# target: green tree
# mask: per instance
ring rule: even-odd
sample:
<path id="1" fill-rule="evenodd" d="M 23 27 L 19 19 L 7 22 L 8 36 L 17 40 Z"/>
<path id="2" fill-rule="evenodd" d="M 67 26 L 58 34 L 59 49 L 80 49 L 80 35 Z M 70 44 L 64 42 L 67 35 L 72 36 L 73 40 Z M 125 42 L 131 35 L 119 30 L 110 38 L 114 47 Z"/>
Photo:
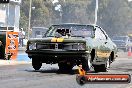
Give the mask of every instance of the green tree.
<path id="1" fill-rule="evenodd" d="M 65 0 L 65 3 L 64 0 L 59 0 L 59 2 L 55 4 L 53 4 L 51 0 L 33 0 L 32 5 L 32 6 L 36 8 L 33 10 L 32 8 L 31 26 L 43 26 L 48 27 L 52 24 L 56 24 L 62 22 L 67 23 L 65 22 L 70 22 L 88 24 L 93 24 L 94 22 L 95 17 L 94 13 L 96 0 Z M 127 0 L 99 0 L 99 7 L 98 16 L 98 20 L 97 24 L 103 28 L 104 28 L 107 33 L 111 36 L 116 35 L 124 35 L 131 31 L 132 25 L 131 26 L 132 20 L 132 3 L 128 3 Z M 26 30 L 28 26 L 29 4 L 29 0 L 22 0 L 21 9 L 20 27 L 22 27 Z M 55 10 L 55 6 L 58 4 L 61 4 L 62 6 L 62 16 L 61 18 L 60 12 Z"/>

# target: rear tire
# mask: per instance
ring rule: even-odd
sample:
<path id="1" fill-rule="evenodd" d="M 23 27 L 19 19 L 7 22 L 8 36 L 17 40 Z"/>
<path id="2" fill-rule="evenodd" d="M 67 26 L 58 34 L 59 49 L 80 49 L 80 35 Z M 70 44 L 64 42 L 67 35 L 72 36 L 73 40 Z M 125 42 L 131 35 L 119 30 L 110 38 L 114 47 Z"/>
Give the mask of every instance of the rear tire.
<path id="1" fill-rule="evenodd" d="M 111 63 L 110 59 L 107 59 L 107 60 L 106 64 L 97 65 L 93 65 L 95 72 L 107 72 L 110 67 L 110 63 Z"/>
<path id="2" fill-rule="evenodd" d="M 60 72 L 61 71 L 71 71 L 73 67 L 73 65 L 71 64 L 67 64 L 66 62 L 62 62 L 58 64 Z"/>
<path id="3" fill-rule="evenodd" d="M 35 58 L 32 58 L 32 65 L 35 70 L 39 70 L 41 68 L 42 64 L 39 59 Z"/>
<path id="4" fill-rule="evenodd" d="M 95 72 L 106 72 L 106 69 L 104 64 L 100 65 L 93 65 Z"/>

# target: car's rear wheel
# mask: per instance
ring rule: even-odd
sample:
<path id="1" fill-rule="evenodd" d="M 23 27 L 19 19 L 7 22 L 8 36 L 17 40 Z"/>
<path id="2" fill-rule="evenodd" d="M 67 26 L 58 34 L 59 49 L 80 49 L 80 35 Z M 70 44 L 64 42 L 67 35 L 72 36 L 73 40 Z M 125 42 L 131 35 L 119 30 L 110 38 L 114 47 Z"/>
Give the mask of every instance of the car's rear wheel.
<path id="1" fill-rule="evenodd" d="M 97 65 L 93 65 L 95 72 L 107 72 L 110 67 L 110 63 L 111 63 L 110 59 L 107 59 L 106 64 Z"/>
<path id="2" fill-rule="evenodd" d="M 73 67 L 73 65 L 71 64 L 66 63 L 68 62 L 62 62 L 58 64 L 60 72 L 61 71 L 71 71 Z"/>
<path id="3" fill-rule="evenodd" d="M 100 64 L 102 65 L 93 65 L 95 73 L 96 72 L 106 72 L 105 64 Z"/>
<path id="4" fill-rule="evenodd" d="M 35 70 L 39 70 L 41 68 L 42 64 L 40 60 L 41 59 L 33 58 L 32 59 L 32 65 Z"/>

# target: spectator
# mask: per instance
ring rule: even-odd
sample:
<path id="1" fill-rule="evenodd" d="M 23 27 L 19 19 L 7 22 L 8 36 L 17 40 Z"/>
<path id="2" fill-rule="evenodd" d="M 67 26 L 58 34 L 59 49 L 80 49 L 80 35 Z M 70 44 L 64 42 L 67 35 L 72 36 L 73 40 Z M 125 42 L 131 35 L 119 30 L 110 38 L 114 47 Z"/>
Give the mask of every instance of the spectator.
<path id="1" fill-rule="evenodd" d="M 19 34 L 19 46 L 22 47 L 23 47 L 23 38 L 24 40 L 25 32 L 23 30 L 23 28 L 21 28 Z"/>

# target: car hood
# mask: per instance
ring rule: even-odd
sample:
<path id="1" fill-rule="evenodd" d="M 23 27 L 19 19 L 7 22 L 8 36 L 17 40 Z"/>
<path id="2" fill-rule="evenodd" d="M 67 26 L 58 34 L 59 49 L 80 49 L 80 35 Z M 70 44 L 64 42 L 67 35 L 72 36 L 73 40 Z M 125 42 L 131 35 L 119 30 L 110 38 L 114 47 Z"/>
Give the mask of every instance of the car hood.
<path id="1" fill-rule="evenodd" d="M 35 38 L 29 39 L 28 43 L 29 42 L 40 42 L 38 43 L 42 42 L 46 43 L 57 42 L 71 42 L 73 43 L 76 42 L 74 43 L 79 42 L 77 43 L 82 42 L 80 43 L 85 42 L 86 42 L 85 38 L 82 38 L 78 37 L 80 38 L 76 37 L 64 38 L 59 38 L 51 37 L 48 37 L 44 38 Z"/>

